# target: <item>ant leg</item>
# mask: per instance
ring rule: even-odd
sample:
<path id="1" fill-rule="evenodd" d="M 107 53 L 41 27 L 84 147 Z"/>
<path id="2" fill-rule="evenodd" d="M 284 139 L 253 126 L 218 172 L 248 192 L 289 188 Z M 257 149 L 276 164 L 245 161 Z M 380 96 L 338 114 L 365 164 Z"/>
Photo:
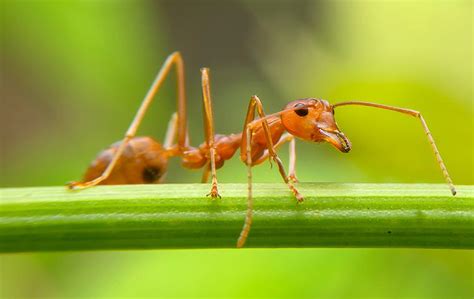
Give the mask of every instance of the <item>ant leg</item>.
<path id="1" fill-rule="evenodd" d="M 294 183 L 298 182 L 296 175 L 295 167 L 296 163 L 296 158 L 295 139 L 293 135 L 286 133 L 285 133 L 274 147 L 275 151 L 277 151 L 279 147 L 285 143 L 290 142 L 289 147 L 289 169 L 288 180 Z M 265 150 L 264 154 L 260 157 L 256 161 L 252 162 L 252 166 L 258 165 L 264 162 L 269 157 L 269 153 L 268 150 Z"/>
<path id="2" fill-rule="evenodd" d="M 177 112 L 173 113 L 170 120 L 169 121 L 167 129 L 163 143 L 163 147 L 168 150 L 172 149 L 175 144 L 175 142 L 177 135 L 177 129 L 178 121 Z"/>
<path id="3" fill-rule="evenodd" d="M 273 144 L 267 119 L 271 117 L 277 116 L 283 112 L 294 110 L 295 108 L 286 109 L 276 113 L 266 116 L 263 110 L 263 106 L 260 100 L 257 96 L 252 96 L 248 108 L 243 130 L 242 137 L 240 158 L 247 166 L 248 189 L 247 204 L 247 211 L 243 227 L 237 241 L 237 247 L 240 248 L 244 246 L 249 234 L 253 220 L 253 203 L 252 180 L 252 166 L 261 163 L 270 157 L 277 163 L 281 175 L 283 179 L 293 193 L 299 202 L 304 201 L 302 196 L 288 179 L 287 177 L 282 163 L 275 151 L 276 147 L 286 142 L 291 141 L 294 137 L 288 134 L 288 136 L 283 135 L 275 147 Z M 251 138 L 255 127 L 261 123 L 264 130 L 267 143 L 267 152 L 255 162 L 252 162 Z M 255 121 L 255 112 L 256 108 L 260 118 Z"/>
<path id="4" fill-rule="evenodd" d="M 368 106 L 388 110 L 394 111 L 410 115 L 415 117 L 419 119 L 427 136 L 429 142 L 446 181 L 453 195 L 456 195 L 456 190 L 451 179 L 437 147 L 430 131 L 421 113 L 417 111 L 409 109 L 390 106 L 368 102 L 350 101 L 334 104 L 333 107 L 349 105 L 355 105 Z"/>
<path id="5" fill-rule="evenodd" d="M 259 159 L 252 163 L 251 152 L 251 141 L 252 129 L 248 126 L 245 134 L 246 140 L 246 157 L 248 185 L 248 193 L 247 210 L 244 225 L 241 232 L 237 242 L 237 247 L 239 248 L 243 247 L 245 243 L 249 233 L 253 219 L 253 205 L 252 182 L 252 167 L 261 163 L 268 159 L 270 155 L 268 149 Z M 294 142 L 294 137 L 286 132 L 280 139 L 274 147 L 276 151 L 279 147 L 287 142 Z"/>
<path id="6" fill-rule="evenodd" d="M 288 142 L 292 142 L 294 142 L 291 140 L 294 140 L 294 136 L 287 133 L 286 132 L 274 146 L 275 151 L 276 151 L 283 145 Z M 265 150 L 262 156 L 258 158 L 258 160 L 252 162 L 252 166 L 254 166 L 258 165 L 262 163 L 269 158 L 269 151 L 267 150 Z M 290 147 L 291 147 L 291 143 L 290 143 Z"/>
<path id="7" fill-rule="evenodd" d="M 289 147 L 289 171 L 288 180 L 292 181 L 293 183 L 297 183 L 298 181 L 296 174 L 296 169 L 295 171 L 296 165 L 296 145 L 295 138 L 292 136 L 293 137 L 290 142 Z"/>
<path id="8" fill-rule="evenodd" d="M 211 174 L 211 191 L 207 195 L 214 199 L 218 197 L 221 197 L 218 192 L 218 187 L 216 171 L 216 148 L 214 140 L 214 122 L 213 117 L 212 104 L 210 92 L 210 87 L 209 68 L 202 68 L 201 71 L 202 85 L 202 89 L 204 109 L 204 120 L 205 136 L 207 144 L 209 149 L 210 163 L 209 165 Z"/>
<path id="9" fill-rule="evenodd" d="M 100 176 L 93 180 L 85 182 L 72 182 L 67 184 L 70 189 L 82 189 L 100 184 L 103 181 L 110 175 L 118 160 L 122 154 L 129 140 L 134 137 L 148 109 L 160 87 L 174 65 L 176 66 L 177 78 L 177 100 L 178 112 L 177 121 L 178 145 L 181 151 L 186 147 L 187 140 L 186 108 L 184 78 L 184 64 L 180 52 L 173 52 L 166 60 L 157 75 L 153 83 L 142 102 L 134 118 L 111 161 L 105 170 Z"/>
<path id="10" fill-rule="evenodd" d="M 249 234 L 253 220 L 253 205 L 252 182 L 252 168 L 251 145 L 251 140 L 252 132 L 251 127 L 247 125 L 244 132 L 246 133 L 241 137 L 245 137 L 245 147 L 246 153 L 245 158 L 246 158 L 245 162 L 247 166 L 248 193 L 247 204 L 247 208 L 246 215 L 243 227 L 237 241 L 237 248 L 241 248 L 244 246 Z"/>
<path id="11" fill-rule="evenodd" d="M 177 136 L 177 123 L 178 119 L 177 116 L 177 112 L 173 113 L 168 123 L 168 125 L 163 143 L 163 148 L 166 150 L 167 156 L 171 156 L 175 155 L 176 149 L 176 145 L 175 141 Z M 163 173 L 158 182 L 158 183 L 162 183 L 165 179 L 167 174 L 167 170 L 165 173 Z"/>
<path id="12" fill-rule="evenodd" d="M 251 97 L 248 109 L 246 119 L 244 125 L 245 127 L 243 132 L 241 148 L 241 161 L 247 161 L 246 153 L 242 150 L 246 148 L 246 136 L 247 132 L 246 127 L 249 126 L 252 132 L 256 126 L 261 124 L 263 128 L 264 132 L 265 139 L 267 143 L 268 153 L 272 160 L 277 164 L 279 172 L 283 179 L 295 196 L 299 203 L 305 199 L 303 197 L 288 178 L 285 171 L 283 164 L 281 160 L 278 156 L 274 148 L 269 126 L 267 121 L 268 117 L 265 114 L 263 110 L 263 106 L 259 98 L 255 95 Z M 260 119 L 255 119 L 255 109 L 259 115 Z"/>

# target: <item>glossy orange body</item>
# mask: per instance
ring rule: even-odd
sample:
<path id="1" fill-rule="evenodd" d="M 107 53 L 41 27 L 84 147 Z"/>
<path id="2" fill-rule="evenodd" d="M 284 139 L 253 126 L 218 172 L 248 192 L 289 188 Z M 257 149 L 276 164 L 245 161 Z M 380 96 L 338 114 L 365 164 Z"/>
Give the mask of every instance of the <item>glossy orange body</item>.
<path id="1" fill-rule="evenodd" d="M 160 143 L 150 137 L 135 137 L 129 140 L 126 147 L 108 178 L 99 183 L 104 185 L 127 184 L 145 184 L 160 183 L 166 174 L 169 158 L 176 156 L 182 157 L 182 166 L 189 169 L 199 169 L 209 165 L 209 146 L 205 142 L 197 147 L 186 147 L 183 152 L 175 147 L 171 149 L 164 149 Z M 231 159 L 240 145 L 241 135 L 232 135 L 227 136 L 221 135 L 215 135 L 217 152 L 216 161 L 216 168 L 221 168 L 226 160 Z M 85 181 L 90 181 L 100 176 L 105 170 L 111 161 L 121 142 L 117 142 L 112 145 L 100 153 L 87 169 L 83 179 Z"/>
<path id="2" fill-rule="evenodd" d="M 208 166 L 210 162 L 210 152 L 208 143 L 204 142 L 197 147 L 187 146 L 180 150 L 177 146 L 165 150 L 157 141 L 150 137 L 135 137 L 130 140 L 109 177 L 100 184 L 140 184 L 159 183 L 166 172 L 169 158 L 174 157 L 181 157 L 183 167 L 191 169 L 198 169 Z M 351 148 L 348 139 L 338 137 L 336 133 L 343 136 L 339 131 L 334 119 L 332 106 L 327 101 L 316 99 L 301 99 L 289 103 L 285 108 L 286 112 L 270 117 L 266 120 L 270 131 L 272 143 L 276 145 L 286 130 L 293 135 L 302 139 L 315 142 L 328 141 L 343 152 L 347 152 Z M 231 159 L 239 148 L 245 148 L 246 144 L 242 140 L 242 133 L 226 135 L 214 134 L 216 169 L 221 168 L 226 160 Z M 93 180 L 101 175 L 111 160 L 120 142 L 118 142 L 102 152 L 89 167 L 84 177 L 85 181 Z M 251 143 L 252 161 L 258 161 L 262 159 L 268 150 L 268 143 L 262 126 L 256 126 L 251 137 Z M 247 157 L 242 153 L 241 158 L 245 162 Z M 259 119 L 253 121 L 258 124 Z M 304 109 L 304 113 L 298 111 Z"/>

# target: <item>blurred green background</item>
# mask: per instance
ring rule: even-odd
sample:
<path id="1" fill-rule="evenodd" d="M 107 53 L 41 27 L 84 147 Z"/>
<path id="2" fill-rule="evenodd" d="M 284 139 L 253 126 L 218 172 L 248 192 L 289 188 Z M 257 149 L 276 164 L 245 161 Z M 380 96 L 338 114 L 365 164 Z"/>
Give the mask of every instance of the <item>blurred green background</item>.
<path id="1" fill-rule="evenodd" d="M 474 184 L 473 131 L 473 5 L 470 1 L 194 1 L 21 1 L 1 0 L 1 161 L 0 182 L 2 187 L 56 185 L 80 178 L 88 164 L 100 150 L 121 138 L 166 55 L 180 49 L 186 63 L 191 142 L 195 145 L 203 141 L 199 67 L 208 66 L 212 71 L 212 87 L 217 133 L 240 132 L 249 97 L 254 94 L 261 96 L 267 112 L 279 111 L 289 100 L 307 97 L 320 97 L 330 101 L 363 100 L 415 109 L 423 112 L 455 184 Z M 0 257 L 0 294 L 2 298 L 193 297 L 231 297 L 418 298 L 473 298 L 473 254 L 469 251 L 378 249 L 281 249 L 277 250 L 198 250 L 61 253 L 4 255 Z M 300 180 L 322 182 L 444 182 L 420 125 L 415 119 L 391 112 L 361 107 L 344 107 L 337 111 L 338 124 L 354 144 L 350 154 L 341 154 L 326 144 L 297 143 L 298 159 L 297 169 Z M 167 122 L 175 108 L 174 75 L 164 86 L 139 132 L 162 140 Z M 220 182 L 244 182 L 246 174 L 244 165 L 236 158 L 219 171 Z M 168 183 L 199 182 L 201 172 L 183 170 L 175 159 L 169 170 Z M 279 174 L 265 164 L 255 169 L 256 182 L 280 182 Z M 288 150 L 282 149 L 281 156 L 286 161 Z"/>

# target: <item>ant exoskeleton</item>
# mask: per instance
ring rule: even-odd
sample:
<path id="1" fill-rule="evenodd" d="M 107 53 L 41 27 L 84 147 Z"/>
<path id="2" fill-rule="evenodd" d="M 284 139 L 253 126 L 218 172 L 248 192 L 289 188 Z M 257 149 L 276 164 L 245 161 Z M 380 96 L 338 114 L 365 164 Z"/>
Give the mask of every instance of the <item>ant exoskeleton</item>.
<path id="1" fill-rule="evenodd" d="M 70 189 L 81 189 L 100 184 L 131 184 L 158 183 L 162 181 L 166 173 L 168 160 L 172 157 L 181 157 L 183 166 L 192 169 L 204 168 L 202 182 L 207 182 L 209 174 L 211 174 L 211 189 L 209 195 L 213 198 L 219 197 L 216 170 L 223 166 L 224 162 L 232 157 L 240 147 L 240 159 L 248 166 L 248 207 L 244 225 L 237 242 L 237 247 L 243 247 L 251 227 L 253 210 L 252 189 L 252 167 L 270 159 L 275 162 L 284 181 L 300 203 L 304 199 L 293 184 L 297 181 L 295 173 L 295 137 L 312 142 L 328 142 L 340 151 L 346 153 L 351 150 L 351 143 L 339 129 L 334 117 L 334 108 L 349 105 L 361 105 L 390 110 L 413 116 L 419 119 L 428 138 L 446 181 L 455 196 L 456 191 L 426 123 L 420 112 L 413 110 L 366 102 L 353 101 L 343 102 L 332 105 L 324 100 L 312 98 L 301 99 L 289 102 L 281 112 L 265 115 L 260 99 L 256 96 L 251 97 L 242 133 L 226 135 L 215 135 L 210 90 L 209 68 L 201 68 L 205 137 L 206 141 L 197 147 L 190 146 L 187 125 L 183 59 L 179 52 L 175 52 L 167 58 L 142 103 L 124 138 L 101 153 L 86 171 L 83 182 L 72 182 L 68 184 Z M 176 67 L 177 77 L 177 113 L 174 113 L 169 123 L 165 139 L 162 145 L 150 137 L 136 137 L 137 130 L 154 97 L 174 65 Z M 282 162 L 276 152 L 277 148 L 286 142 L 290 143 L 290 156 L 289 175 L 287 175 Z M 254 117 L 257 111 L 258 118 Z"/>

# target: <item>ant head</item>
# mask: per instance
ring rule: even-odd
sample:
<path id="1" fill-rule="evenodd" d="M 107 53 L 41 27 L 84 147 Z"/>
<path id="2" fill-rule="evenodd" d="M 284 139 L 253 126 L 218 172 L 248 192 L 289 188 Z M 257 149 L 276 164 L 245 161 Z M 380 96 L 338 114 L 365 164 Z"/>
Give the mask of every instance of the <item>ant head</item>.
<path id="1" fill-rule="evenodd" d="M 292 101 L 285 106 L 286 111 L 281 114 L 282 123 L 288 132 L 295 136 L 304 140 L 319 142 L 325 141 L 330 143 L 339 150 L 345 153 L 350 151 L 351 147 L 351 143 L 339 129 L 335 120 L 333 107 L 325 100 L 310 98 Z"/>

